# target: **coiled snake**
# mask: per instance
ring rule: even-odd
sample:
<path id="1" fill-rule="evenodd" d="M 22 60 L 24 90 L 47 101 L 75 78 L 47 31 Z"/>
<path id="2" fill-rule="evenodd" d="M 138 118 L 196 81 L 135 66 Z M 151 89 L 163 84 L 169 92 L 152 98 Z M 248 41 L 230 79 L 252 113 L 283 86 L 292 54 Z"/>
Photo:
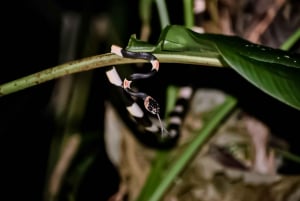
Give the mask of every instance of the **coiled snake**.
<path id="1" fill-rule="evenodd" d="M 112 45 L 111 52 L 116 54 L 122 57 L 138 59 L 144 59 L 148 61 L 152 64 L 152 68 L 150 72 L 146 73 L 135 73 L 131 75 L 129 79 L 124 78 L 122 82 L 122 80 L 114 67 L 113 67 L 106 71 L 106 75 L 109 80 L 109 82 L 116 86 L 120 87 L 129 95 L 128 100 L 126 104 L 126 108 L 129 113 L 133 118 L 136 124 L 143 127 L 143 132 L 158 135 L 159 137 L 164 139 L 169 138 L 175 138 L 179 136 L 180 132 L 180 128 L 188 107 L 189 101 L 191 98 L 193 93 L 193 89 L 189 86 L 180 87 L 177 99 L 175 103 L 174 109 L 169 113 L 167 117 L 168 121 L 168 125 L 165 129 L 163 122 L 160 117 L 160 107 L 158 103 L 154 98 L 147 94 L 143 92 L 136 91 L 131 88 L 131 83 L 136 80 L 148 78 L 155 75 L 159 70 L 159 62 L 157 58 L 152 54 L 147 52 L 131 52 L 124 49 L 116 45 Z M 134 99 L 141 99 L 147 112 L 153 115 L 156 115 L 159 125 L 148 115 L 143 112 L 143 110 Z"/>

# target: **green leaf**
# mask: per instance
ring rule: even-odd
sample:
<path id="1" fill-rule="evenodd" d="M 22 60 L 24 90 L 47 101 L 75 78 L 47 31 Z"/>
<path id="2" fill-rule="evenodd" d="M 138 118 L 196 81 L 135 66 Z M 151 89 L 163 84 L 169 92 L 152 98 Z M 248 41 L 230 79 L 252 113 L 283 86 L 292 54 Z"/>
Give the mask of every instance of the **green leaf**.
<path id="1" fill-rule="evenodd" d="M 145 51 L 162 54 L 176 54 L 181 56 L 202 57 L 207 57 L 218 58 L 226 66 L 230 67 L 251 83 L 269 95 L 296 109 L 300 109 L 300 55 L 286 51 L 252 43 L 237 36 L 229 36 L 217 34 L 199 34 L 183 26 L 175 25 L 170 25 L 163 30 L 156 46 L 147 46 L 140 41 L 132 38 L 129 42 L 127 49 L 133 51 Z"/>
<path id="2" fill-rule="evenodd" d="M 131 51 L 142 52 L 152 52 L 163 63 L 179 63 L 201 65 L 219 67 L 230 67 L 250 82 L 269 95 L 297 109 L 300 109 L 300 55 L 285 51 L 251 43 L 239 37 L 213 34 L 199 34 L 183 26 L 175 25 L 169 25 L 162 31 L 159 39 L 156 45 L 152 45 L 132 37 L 129 41 L 127 49 Z M 108 54 L 98 55 L 91 57 L 65 63 L 7 83 L 0 85 L 0 97 L 8 94 L 63 76 L 70 74 L 107 66 L 121 64 L 147 62 L 144 60 L 139 59 L 121 58 L 116 55 L 110 53 Z"/>
<path id="3" fill-rule="evenodd" d="M 257 87 L 264 91 L 264 92 L 293 107 L 300 109 L 300 55 L 293 54 L 277 49 L 273 49 L 263 46 L 250 44 L 239 38 L 233 38 L 235 39 L 216 44 L 218 49 L 222 55 L 224 60 L 235 70 L 242 76 Z M 237 39 L 236 43 L 232 44 L 233 41 Z"/>

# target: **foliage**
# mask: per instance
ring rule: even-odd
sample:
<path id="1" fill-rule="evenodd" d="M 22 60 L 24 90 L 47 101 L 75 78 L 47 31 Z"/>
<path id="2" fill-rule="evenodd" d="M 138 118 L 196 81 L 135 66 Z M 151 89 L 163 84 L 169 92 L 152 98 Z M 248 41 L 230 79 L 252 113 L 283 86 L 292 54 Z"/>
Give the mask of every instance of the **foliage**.
<path id="1" fill-rule="evenodd" d="M 48 172 L 45 191 L 51 186 L 51 177 L 58 171 L 62 175 L 55 181 L 62 182 L 56 186 L 59 190 L 45 199 L 62 199 L 75 200 L 79 190 L 89 170 L 97 159 L 99 151 L 99 135 L 103 135 L 105 129 L 100 126 L 95 130 L 86 131 L 84 126 L 88 121 L 84 117 L 94 113 L 90 112 L 89 106 L 94 107 L 99 98 L 104 106 L 104 100 L 112 98 L 107 98 L 107 91 L 112 89 L 106 86 L 106 81 L 103 75 L 106 66 L 118 65 L 122 71 L 128 73 L 132 70 L 128 64 L 143 63 L 147 61 L 124 58 L 108 53 L 96 55 L 95 44 L 99 44 L 98 38 L 95 39 L 93 34 L 87 35 L 83 44 L 77 45 L 81 51 L 69 61 L 65 59 L 60 60 L 60 64 L 33 74 L 28 73 L 29 75 L 0 85 L 0 95 L 2 100 L 12 100 L 7 95 L 53 80 L 68 80 L 68 75 L 72 76 L 73 88 L 69 89 L 69 93 L 63 93 L 68 103 L 61 107 L 63 112 L 59 111 L 55 114 L 55 128 L 48 143 L 52 145 L 49 151 Z M 220 67 L 232 69 L 248 81 L 269 95 L 296 109 L 300 109 L 300 96 L 298 92 L 300 87 L 299 74 L 300 56 L 287 50 L 299 39 L 300 30 L 296 31 L 290 43 L 282 46 L 282 50 L 276 49 L 247 41 L 239 37 L 228 36 L 221 34 L 196 33 L 190 29 L 195 25 L 192 9 L 192 1 L 188 0 L 184 1 L 184 25 L 177 25 L 170 23 L 167 8 L 165 1 L 156 0 L 157 9 L 161 27 L 160 36 L 154 45 L 148 42 L 150 32 L 141 40 L 137 40 L 135 36 L 131 37 L 126 48 L 131 51 L 139 51 L 152 52 L 162 64 L 170 63 L 193 64 L 193 68 Z M 169 170 L 171 171 L 164 178 L 162 169 L 164 163 L 169 156 L 167 152 L 157 151 L 157 157 L 148 181 L 140 195 L 140 200 L 159 200 L 170 186 L 172 182 L 186 166 L 194 155 L 214 133 L 217 128 L 222 125 L 222 120 L 230 113 L 238 101 L 233 97 L 228 96 L 227 102 L 215 111 L 213 118 L 207 122 L 193 143 L 189 144 Z M 111 45 L 111 41 L 122 43 L 119 38 L 126 37 L 130 34 L 122 22 L 115 17 L 121 14 L 117 9 L 111 21 L 116 21 L 116 32 L 110 32 L 111 38 L 104 43 Z M 153 5 L 153 0 L 140 0 L 140 13 L 143 27 L 151 30 L 151 13 L 149 7 Z M 97 81 L 100 92 L 90 88 L 94 72 L 100 72 L 100 85 Z M 300 158 L 284 151 L 277 150 L 283 155 L 295 161 Z M 88 98 L 94 93 L 101 94 L 96 100 L 92 101 Z M 72 30 L 68 35 L 61 38 L 63 42 L 71 38 Z M 120 111 L 125 111 L 119 108 L 124 106 L 119 102 L 114 106 Z M 174 96 L 168 96 L 167 105 L 174 100 Z M 83 36 L 88 29 L 86 25 L 80 32 Z M 127 4 L 122 1 L 116 1 L 120 9 L 122 4 Z M 29 90 L 19 94 L 32 94 Z M 97 127 L 99 122 L 93 117 Z M 103 144 L 100 152 L 105 152 Z M 32 111 L 25 113 L 26 117 Z M 18 127 L 16 121 L 13 127 Z M 110 26 L 108 30 L 114 30 Z M 36 102 L 42 101 L 37 98 Z M 101 71 L 95 70 L 99 67 Z M 16 104 L 11 106 L 17 108 Z M 4 118 L 5 122 L 10 120 Z M 72 154 L 68 155 L 70 149 Z M 32 120 L 40 118 L 38 116 Z M 29 96 L 25 98 L 34 98 Z M 156 30 L 152 29 L 152 33 Z M 97 110 L 93 108 L 93 112 Z"/>

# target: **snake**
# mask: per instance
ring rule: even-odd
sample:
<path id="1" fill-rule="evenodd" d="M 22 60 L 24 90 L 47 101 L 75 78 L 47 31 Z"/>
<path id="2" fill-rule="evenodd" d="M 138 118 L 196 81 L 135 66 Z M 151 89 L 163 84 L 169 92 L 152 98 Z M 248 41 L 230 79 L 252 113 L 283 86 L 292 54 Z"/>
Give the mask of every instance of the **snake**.
<path id="1" fill-rule="evenodd" d="M 193 88 L 190 86 L 182 86 L 179 88 L 177 98 L 173 110 L 170 111 L 167 116 L 168 122 L 167 128 L 165 128 L 163 121 L 160 116 L 160 106 L 158 102 L 151 96 L 146 93 L 135 90 L 131 87 L 132 83 L 137 80 L 150 78 L 158 73 L 159 69 L 159 62 L 157 58 L 151 53 L 147 52 L 132 52 L 122 48 L 116 45 L 111 45 L 111 52 L 121 57 L 127 58 L 138 59 L 143 59 L 148 61 L 153 65 L 150 71 L 146 73 L 134 73 L 130 75 L 128 79 L 126 77 L 122 80 L 114 65 L 108 70 L 106 71 L 106 75 L 110 83 L 120 88 L 127 94 L 125 103 L 127 111 L 132 118 L 139 127 L 142 127 L 143 132 L 157 135 L 161 138 L 178 138 L 180 134 L 180 129 L 183 122 L 183 119 L 188 109 L 189 101 L 193 94 Z M 137 103 L 136 99 L 142 100 L 144 106 L 141 106 Z M 159 123 L 155 122 L 151 116 L 152 115 L 156 116 Z M 150 113 L 151 115 L 146 114 L 144 111 L 145 109 L 147 113 Z"/>

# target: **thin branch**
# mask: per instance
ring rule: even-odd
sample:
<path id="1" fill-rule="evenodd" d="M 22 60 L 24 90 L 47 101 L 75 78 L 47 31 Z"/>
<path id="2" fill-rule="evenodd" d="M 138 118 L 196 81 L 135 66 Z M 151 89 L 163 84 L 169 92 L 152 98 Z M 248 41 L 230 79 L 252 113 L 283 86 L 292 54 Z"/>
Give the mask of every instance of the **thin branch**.
<path id="1" fill-rule="evenodd" d="M 194 1 L 192 0 L 183 0 L 184 16 L 184 22 L 185 26 L 191 28 L 193 27 L 195 23 L 194 20 L 193 5 Z"/>
<path id="2" fill-rule="evenodd" d="M 108 53 L 85 58 L 69 62 L 41 71 L 7 83 L 0 85 L 0 96 L 3 96 L 9 94 L 31 87 L 63 76 L 86 71 L 98 68 L 122 64 L 137 63 L 146 63 L 147 61 L 139 59 L 135 59 L 125 58 L 119 56 L 112 53 Z M 158 59 L 162 63 L 175 63 L 190 64 L 210 66 L 219 67 L 224 67 L 220 60 L 216 57 L 194 56 L 185 55 L 179 54 L 154 54 Z"/>
<path id="3" fill-rule="evenodd" d="M 157 7 L 160 20 L 161 24 L 161 28 L 163 29 L 164 28 L 168 25 L 170 24 L 170 22 L 168 14 L 167 7 L 165 1 L 166 0 L 155 0 Z"/>
<path id="4" fill-rule="evenodd" d="M 288 51 L 300 38 L 300 28 L 298 28 L 286 41 L 282 44 L 280 48 L 283 50 L 284 50 Z"/>

